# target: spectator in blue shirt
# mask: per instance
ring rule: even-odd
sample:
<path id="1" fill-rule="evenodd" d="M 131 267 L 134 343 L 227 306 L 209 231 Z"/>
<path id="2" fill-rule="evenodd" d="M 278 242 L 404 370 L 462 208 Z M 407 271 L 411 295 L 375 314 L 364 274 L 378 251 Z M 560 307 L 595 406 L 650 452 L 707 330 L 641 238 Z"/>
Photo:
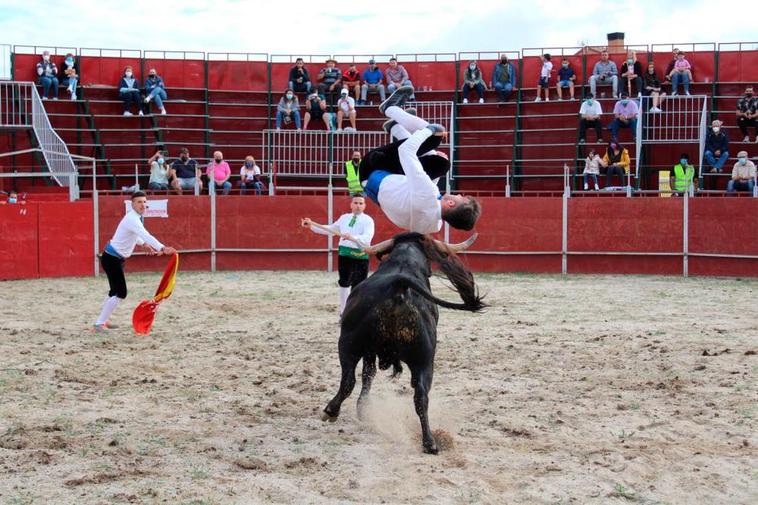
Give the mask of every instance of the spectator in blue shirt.
<path id="1" fill-rule="evenodd" d="M 38 62 L 36 66 L 36 71 L 39 78 L 39 82 L 43 89 L 42 99 L 45 100 L 49 98 L 52 89 L 53 99 L 57 101 L 58 95 L 58 91 L 59 81 L 57 77 L 58 70 L 54 62 L 52 62 L 49 51 L 44 51 L 42 54 L 42 61 Z"/>
<path id="2" fill-rule="evenodd" d="M 507 55 L 503 54 L 501 57 L 500 62 L 495 65 L 493 73 L 493 86 L 497 92 L 501 102 L 505 102 L 507 101 L 517 82 L 517 78 L 516 69 L 514 65 L 508 61 Z"/>
<path id="3" fill-rule="evenodd" d="M 723 166 L 729 157 L 728 148 L 729 138 L 721 128 L 722 123 L 718 120 L 713 120 L 711 131 L 707 132 L 706 139 L 704 157 L 707 164 L 711 166 L 710 173 L 721 173 Z"/>
<path id="4" fill-rule="evenodd" d="M 363 73 L 363 80 L 364 82 L 361 88 L 361 99 L 359 104 L 364 106 L 369 92 L 378 93 L 381 103 L 386 99 L 386 89 L 383 83 L 383 72 L 377 67 L 374 59 L 369 59 L 369 66 Z"/>
<path id="5" fill-rule="evenodd" d="M 146 96 L 144 100 L 149 110 L 149 102 L 154 99 L 157 107 L 158 106 L 164 116 L 167 112 L 162 102 L 167 99 L 164 83 L 161 77 L 157 75 L 156 69 L 152 68 L 149 72 L 149 76 L 145 82 L 145 94 Z"/>
<path id="6" fill-rule="evenodd" d="M 562 100 L 562 89 L 569 88 L 570 100 L 575 100 L 574 82 L 576 78 L 574 70 L 570 66 L 570 64 L 567 58 L 563 58 L 561 67 L 558 71 L 558 81 L 556 85 L 556 89 L 558 97 L 558 100 Z"/>

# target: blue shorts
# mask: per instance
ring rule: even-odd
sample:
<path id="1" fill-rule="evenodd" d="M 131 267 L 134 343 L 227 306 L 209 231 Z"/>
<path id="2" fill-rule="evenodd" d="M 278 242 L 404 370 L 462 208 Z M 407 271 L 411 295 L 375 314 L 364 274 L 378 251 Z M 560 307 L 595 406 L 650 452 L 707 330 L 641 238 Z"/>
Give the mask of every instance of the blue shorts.
<path id="1" fill-rule="evenodd" d="M 568 80 L 563 80 L 558 83 L 561 88 L 569 88 L 572 81 Z"/>
<path id="2" fill-rule="evenodd" d="M 549 78 L 547 77 L 541 77 L 539 81 L 539 87 L 544 88 L 548 88 Z"/>

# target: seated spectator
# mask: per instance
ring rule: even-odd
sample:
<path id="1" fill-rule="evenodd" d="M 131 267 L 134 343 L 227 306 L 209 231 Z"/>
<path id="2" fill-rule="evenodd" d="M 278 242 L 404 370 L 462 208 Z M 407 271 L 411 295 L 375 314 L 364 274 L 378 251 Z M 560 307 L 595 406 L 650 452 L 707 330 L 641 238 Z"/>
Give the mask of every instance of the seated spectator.
<path id="1" fill-rule="evenodd" d="M 680 81 L 683 85 L 684 91 L 686 96 L 690 96 L 689 87 L 692 77 L 690 63 L 685 58 L 684 53 L 680 51 L 677 55 L 673 70 L 671 75 L 672 87 L 672 96 L 676 96 L 678 93 L 678 88 Z"/>
<path id="2" fill-rule="evenodd" d="M 560 69 L 558 71 L 558 80 L 556 85 L 556 89 L 558 97 L 558 100 L 562 100 L 562 90 L 565 88 L 569 88 L 570 97 L 571 101 L 575 99 L 575 89 L 574 82 L 576 78 L 574 70 L 571 68 L 570 63 L 567 58 L 563 58 Z"/>
<path id="3" fill-rule="evenodd" d="M 661 112 L 660 105 L 666 94 L 662 90 L 661 83 L 656 73 L 654 63 L 650 62 L 644 75 L 642 95 L 652 97 L 652 107 L 650 108 L 650 112 L 655 113 Z"/>
<path id="4" fill-rule="evenodd" d="M 616 142 L 611 142 L 608 147 L 602 161 L 602 165 L 607 167 L 606 176 L 606 187 L 612 186 L 612 177 L 618 174 L 620 182 L 619 186 L 625 186 L 625 175 L 629 174 L 630 166 L 630 159 L 628 150 Z"/>
<path id="5" fill-rule="evenodd" d="M 592 74 L 589 79 L 590 89 L 593 96 L 598 96 L 596 91 L 597 85 L 612 85 L 613 95 L 614 98 L 618 98 L 618 71 L 616 65 L 613 61 L 609 60 L 609 56 L 607 50 L 601 51 L 601 59 L 594 65 Z"/>
<path id="6" fill-rule="evenodd" d="M 358 71 L 355 63 L 351 63 L 347 71 L 344 72 L 342 78 L 342 83 L 343 87 L 353 91 L 355 96 L 355 101 L 359 101 L 361 92 L 361 76 L 359 71 Z"/>
<path id="7" fill-rule="evenodd" d="M 589 187 L 588 183 L 590 178 L 593 180 L 594 188 L 595 192 L 599 190 L 598 180 L 598 176 L 600 172 L 600 166 L 603 165 L 603 161 L 594 149 L 590 149 L 589 153 L 585 160 L 585 165 L 583 175 L 584 182 L 583 187 L 584 191 L 587 191 Z"/>
<path id="8" fill-rule="evenodd" d="M 64 87 L 65 86 L 70 95 L 71 100 L 77 100 L 76 88 L 79 77 L 78 65 L 73 54 L 68 52 L 61 67 L 62 78 L 61 83 Z"/>
<path id="9" fill-rule="evenodd" d="M 595 129 L 598 144 L 603 142 L 602 135 L 602 124 L 600 118 L 602 114 L 602 108 L 600 102 L 596 100 L 592 94 L 590 93 L 580 108 L 579 143 L 585 143 L 586 130 L 591 127 Z"/>
<path id="10" fill-rule="evenodd" d="M 674 166 L 670 174 L 669 183 L 672 192 L 680 194 L 689 191 L 693 188 L 697 187 L 697 176 L 695 167 L 689 163 L 689 157 L 687 153 L 682 153 L 678 164 Z"/>
<path id="11" fill-rule="evenodd" d="M 380 101 L 383 102 L 386 98 L 386 92 L 384 84 L 382 83 L 383 79 L 382 71 L 377 67 L 374 59 L 369 59 L 369 67 L 363 72 L 363 80 L 364 82 L 361 88 L 361 95 L 359 103 L 361 105 L 365 105 L 368 93 L 370 92 L 379 94 Z"/>
<path id="12" fill-rule="evenodd" d="M 277 107 L 276 122 L 276 128 L 277 130 L 281 129 L 282 123 L 289 124 L 294 120 L 296 129 L 301 130 L 301 120 L 299 108 L 299 102 L 292 89 L 287 89 L 284 94 L 280 99 Z"/>
<path id="13" fill-rule="evenodd" d="M 413 87 L 413 84 L 409 78 L 409 74 L 403 66 L 398 64 L 397 59 L 393 57 L 389 61 L 389 65 L 385 73 L 387 88 L 391 95 L 398 88 L 404 86 L 409 86 Z M 410 95 L 409 100 L 413 101 L 416 99 L 414 95 Z"/>
<path id="14" fill-rule="evenodd" d="M 463 96 L 463 103 L 468 104 L 468 97 L 471 90 L 475 90 L 479 97 L 479 103 L 484 103 L 484 92 L 486 88 L 486 84 L 483 77 L 482 72 L 479 68 L 476 61 L 471 61 L 463 74 L 464 82 L 462 90 Z"/>
<path id="15" fill-rule="evenodd" d="M 737 123 L 742 135 L 744 135 L 743 142 L 746 143 L 750 142 L 748 127 L 753 127 L 756 138 L 756 143 L 758 143 L 758 98 L 753 96 L 753 86 L 747 86 L 743 97 L 738 99 L 736 111 Z"/>
<path id="16" fill-rule="evenodd" d="M 507 101 L 517 81 L 516 67 L 508 61 L 507 55 L 502 54 L 500 60 L 500 62 L 495 65 L 493 72 L 493 85 L 498 94 L 500 102 L 505 102 Z"/>
<path id="17" fill-rule="evenodd" d="M 349 96 L 348 89 L 344 87 L 341 91 L 341 97 L 338 102 L 337 107 L 337 131 L 342 131 L 342 124 L 344 117 L 348 117 L 353 131 L 356 131 L 356 123 L 357 113 L 355 107 L 355 100 Z"/>
<path id="18" fill-rule="evenodd" d="M 633 141 L 636 141 L 636 133 L 637 121 L 639 113 L 639 109 L 636 101 L 629 98 L 626 91 L 622 91 L 620 100 L 615 104 L 613 113 L 615 118 L 611 123 L 609 127 L 611 134 L 611 138 L 614 142 L 618 141 L 618 132 L 620 128 L 629 128 L 631 132 Z"/>
<path id="19" fill-rule="evenodd" d="M 231 175 L 231 170 L 227 162 L 223 160 L 223 155 L 221 151 L 214 151 L 214 160 L 208 164 L 206 174 L 209 180 L 209 195 L 219 189 L 223 189 L 223 195 L 228 195 L 232 186 L 231 182 L 229 182 Z"/>
<path id="20" fill-rule="evenodd" d="M 19 203 L 18 194 L 16 190 L 10 190 L 7 194 L 7 200 L 4 202 L 0 202 L 0 203 L 5 204 L 17 204 Z"/>
<path id="21" fill-rule="evenodd" d="M 126 66 L 122 77 L 119 83 L 119 97 L 122 101 L 124 105 L 123 116 L 133 116 L 129 109 L 132 103 L 135 105 L 141 117 L 143 114 L 140 87 L 139 81 L 134 77 L 132 67 L 130 66 Z"/>
<path id="22" fill-rule="evenodd" d="M 549 101 L 549 83 L 553 67 L 551 60 L 551 54 L 546 53 L 541 56 L 542 66 L 541 64 L 540 78 L 538 83 L 537 96 L 535 100 L 538 103 L 541 99 L 541 91 L 544 90 L 545 102 Z"/>
<path id="23" fill-rule="evenodd" d="M 753 161 L 747 159 L 747 152 L 743 150 L 737 154 L 737 161 L 734 165 L 731 179 L 728 183 L 727 188 L 727 193 L 733 193 L 736 191 L 748 191 L 752 193 L 755 185 L 756 173 L 756 167 Z"/>
<path id="24" fill-rule="evenodd" d="M 336 60 L 330 58 L 326 62 L 326 67 L 321 69 L 318 75 L 318 79 L 320 83 L 318 87 L 319 91 L 319 94 L 327 100 L 327 105 L 333 106 L 336 101 L 336 96 L 341 88 L 342 74 L 340 70 L 336 66 Z"/>
<path id="25" fill-rule="evenodd" d="M 317 120 L 322 119 L 328 131 L 331 129 L 331 115 L 327 111 L 326 101 L 319 96 L 318 94 L 314 92 L 308 97 L 305 105 L 304 122 L 303 128 L 307 130 L 311 119 Z"/>
<path id="26" fill-rule="evenodd" d="M 667 66 L 664 75 L 664 84 L 672 84 L 672 80 L 674 73 L 675 66 L 678 60 L 678 56 L 681 51 L 677 48 L 673 48 L 673 54 L 672 59 Z M 692 66 L 688 72 L 688 78 L 691 83 L 692 79 L 693 81 Z"/>
<path id="27" fill-rule="evenodd" d="M 308 71 L 304 66 L 303 58 L 297 58 L 296 61 L 295 66 L 290 69 L 288 87 L 299 93 L 310 93 L 312 85 Z"/>
<path id="28" fill-rule="evenodd" d="M 58 89 L 59 81 L 57 77 L 58 71 L 57 67 L 51 59 L 49 51 L 44 51 L 42 54 L 42 60 L 36 64 L 36 71 L 39 78 L 39 84 L 43 87 L 42 100 L 47 100 L 50 96 L 51 89 L 53 94 L 52 98 L 57 101 L 58 95 Z"/>
<path id="29" fill-rule="evenodd" d="M 189 150 L 186 148 L 180 148 L 180 158 L 174 161 L 172 165 L 178 184 L 181 195 L 181 190 L 195 190 L 196 186 L 198 195 L 202 188 L 201 172 L 195 160 L 190 158 Z"/>
<path id="30" fill-rule="evenodd" d="M 164 116 L 167 112 L 162 102 L 167 99 L 167 95 L 164 83 L 161 77 L 157 75 L 156 69 L 152 68 L 149 72 L 149 76 L 145 82 L 145 94 L 146 96 L 144 100 L 147 105 L 149 113 L 149 102 L 155 99 L 155 104 Z"/>
<path id="31" fill-rule="evenodd" d="M 247 189 L 254 189 L 256 195 L 260 196 L 265 189 L 265 185 L 261 177 L 261 170 L 257 165 L 253 156 L 249 155 L 245 159 L 244 165 L 241 167 L 240 174 L 241 179 L 239 185 L 241 189 L 241 194 L 245 195 Z"/>
<path id="32" fill-rule="evenodd" d="M 148 189 L 155 190 L 164 190 L 173 189 L 177 194 L 181 194 L 181 189 L 175 176 L 175 172 L 168 164 L 166 158 L 165 153 L 161 151 L 157 151 L 148 161 L 150 168 L 150 177 L 148 185 Z"/>
<path id="33" fill-rule="evenodd" d="M 643 88 L 642 69 L 641 63 L 637 59 L 635 50 L 629 50 L 627 54 L 627 58 L 622 65 L 621 69 L 622 83 L 622 88 L 627 90 L 629 96 L 635 96 L 632 92 L 632 83 L 634 83 L 636 94 L 641 93 Z"/>
<path id="34" fill-rule="evenodd" d="M 705 161 L 711 167 L 709 173 L 721 173 L 724 165 L 729 156 L 728 147 L 729 140 L 726 132 L 721 129 L 722 122 L 718 120 L 713 120 L 711 130 L 707 133 L 706 138 L 704 155 Z"/>

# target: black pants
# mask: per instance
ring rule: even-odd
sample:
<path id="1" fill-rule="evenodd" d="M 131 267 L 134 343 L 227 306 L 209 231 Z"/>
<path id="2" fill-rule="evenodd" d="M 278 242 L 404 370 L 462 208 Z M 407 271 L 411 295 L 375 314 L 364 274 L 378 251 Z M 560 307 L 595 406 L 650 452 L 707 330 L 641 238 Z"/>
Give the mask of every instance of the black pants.
<path id="1" fill-rule="evenodd" d="M 338 258 L 338 268 L 339 276 L 338 285 L 341 287 L 354 287 L 367 278 L 369 263 L 368 259 L 359 259 L 340 255 Z"/>
<path id="2" fill-rule="evenodd" d="M 381 170 L 389 172 L 393 174 L 404 174 L 399 155 L 399 147 L 408 139 L 405 139 L 381 146 L 368 152 L 360 164 L 360 180 L 367 180 L 373 171 L 377 170 Z M 444 176 L 449 169 L 449 164 L 439 163 L 439 157 L 431 156 L 426 161 L 423 157 L 419 158 L 426 173 L 432 179 Z M 441 143 L 443 137 L 432 135 L 422 143 L 417 152 L 418 156 L 437 149 Z"/>
<path id="3" fill-rule="evenodd" d="M 589 128 L 594 128 L 596 133 L 597 139 L 602 139 L 602 125 L 600 119 L 590 120 L 580 119 L 579 132 L 579 138 L 583 140 L 585 139 L 586 131 Z"/>
<path id="4" fill-rule="evenodd" d="M 133 103 L 136 107 L 138 112 L 143 109 L 142 94 L 139 92 L 129 91 L 131 92 L 123 92 L 119 94 L 124 106 L 124 111 L 128 111 Z"/>
<path id="5" fill-rule="evenodd" d="M 101 264 L 107 276 L 109 284 L 109 296 L 116 296 L 124 300 L 127 296 L 127 289 L 124 272 L 124 260 L 116 257 L 106 252 L 103 252 L 100 258 Z"/>
<path id="6" fill-rule="evenodd" d="M 752 127 L 757 136 L 758 134 L 758 125 L 755 119 L 750 119 L 743 117 L 737 119 L 738 125 L 743 136 L 748 136 L 748 127 Z"/>

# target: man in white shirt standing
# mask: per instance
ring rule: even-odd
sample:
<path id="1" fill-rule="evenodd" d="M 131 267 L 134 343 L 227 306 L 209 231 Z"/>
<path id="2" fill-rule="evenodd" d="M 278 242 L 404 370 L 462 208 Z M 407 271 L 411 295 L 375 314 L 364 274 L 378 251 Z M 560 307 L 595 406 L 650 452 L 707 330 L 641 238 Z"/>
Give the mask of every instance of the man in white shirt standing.
<path id="1" fill-rule="evenodd" d="M 108 321 L 112 313 L 118 305 L 127 295 L 127 288 L 124 273 L 124 263 L 133 253 L 135 246 L 145 246 L 150 254 L 161 255 L 172 255 L 177 252 L 174 248 L 163 245 L 145 229 L 142 216 L 147 208 L 147 198 L 145 192 L 137 191 L 131 197 L 131 210 L 127 212 L 120 222 L 114 235 L 105 248 L 101 257 L 101 264 L 108 278 L 110 291 L 103 305 L 100 315 L 94 325 L 94 332 L 105 333 L 109 330 Z M 112 324 L 109 328 L 115 328 Z"/>
<path id="2" fill-rule="evenodd" d="M 316 233 L 325 235 L 332 234 L 340 236 L 338 259 L 339 284 L 339 312 L 341 316 L 351 289 L 367 278 L 369 262 L 368 254 L 364 250 L 371 245 L 375 229 L 373 219 L 364 213 L 366 205 L 364 197 L 360 195 L 353 195 L 351 202 L 351 213 L 342 214 L 339 219 L 330 225 L 317 224 L 307 217 L 301 220 L 301 225 Z"/>

